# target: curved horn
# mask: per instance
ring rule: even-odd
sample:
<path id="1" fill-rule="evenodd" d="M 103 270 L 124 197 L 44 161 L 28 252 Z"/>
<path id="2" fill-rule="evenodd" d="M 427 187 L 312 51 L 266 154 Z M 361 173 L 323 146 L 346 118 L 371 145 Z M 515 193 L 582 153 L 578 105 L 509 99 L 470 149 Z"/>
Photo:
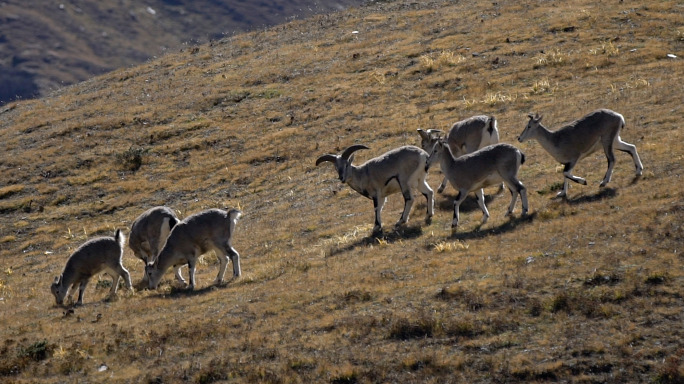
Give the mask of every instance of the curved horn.
<path id="1" fill-rule="evenodd" d="M 358 150 L 365 149 L 371 149 L 365 145 L 361 145 L 357 144 L 358 145 L 353 145 L 344 150 L 340 157 L 345 160 L 346 160 L 350 157 L 352 153 Z"/>
<path id="2" fill-rule="evenodd" d="M 334 165 L 336 162 L 337 156 L 335 155 L 330 154 L 326 154 L 321 156 L 316 160 L 316 165 L 317 167 L 320 163 L 328 161 L 333 163 Z"/>
<path id="3" fill-rule="evenodd" d="M 531 113 L 529 113 L 528 116 L 529 119 L 534 119 L 534 115 Z"/>
<path id="4" fill-rule="evenodd" d="M 439 133 L 437 134 L 442 134 L 444 133 L 443 130 L 437 129 L 429 129 L 426 131 L 428 134 Z"/>

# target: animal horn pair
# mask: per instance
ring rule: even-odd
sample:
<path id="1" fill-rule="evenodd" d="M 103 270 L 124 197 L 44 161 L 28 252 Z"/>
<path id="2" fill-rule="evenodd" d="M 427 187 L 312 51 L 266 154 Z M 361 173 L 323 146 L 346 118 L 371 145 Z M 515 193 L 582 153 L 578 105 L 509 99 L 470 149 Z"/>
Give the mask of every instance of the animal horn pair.
<path id="1" fill-rule="evenodd" d="M 320 156 L 316 161 L 316 166 L 323 162 L 329 162 L 336 163 L 337 158 L 341 158 L 347 160 L 351 156 L 353 152 L 363 149 L 369 149 L 369 147 L 362 145 L 353 145 L 344 150 L 341 155 L 327 154 Z"/>

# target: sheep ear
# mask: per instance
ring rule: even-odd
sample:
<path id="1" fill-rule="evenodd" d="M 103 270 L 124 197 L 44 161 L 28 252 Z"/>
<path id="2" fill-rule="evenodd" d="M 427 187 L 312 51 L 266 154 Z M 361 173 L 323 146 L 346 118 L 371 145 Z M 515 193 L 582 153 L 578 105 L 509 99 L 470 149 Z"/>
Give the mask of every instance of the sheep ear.
<path id="1" fill-rule="evenodd" d="M 317 167 L 320 163 L 328 161 L 334 163 L 336 163 L 337 155 L 327 154 L 319 157 L 316 161 L 316 165 Z"/>
<path id="2" fill-rule="evenodd" d="M 543 115 L 536 114 L 535 119 L 535 121 L 540 122 L 541 122 L 541 121 L 543 117 Z"/>
<path id="3" fill-rule="evenodd" d="M 61 275 L 56 277 L 55 278 L 54 285 L 59 285 L 61 279 Z"/>
<path id="4" fill-rule="evenodd" d="M 532 120 L 533 119 L 536 117 L 531 113 L 529 113 L 528 116 L 528 118 Z"/>

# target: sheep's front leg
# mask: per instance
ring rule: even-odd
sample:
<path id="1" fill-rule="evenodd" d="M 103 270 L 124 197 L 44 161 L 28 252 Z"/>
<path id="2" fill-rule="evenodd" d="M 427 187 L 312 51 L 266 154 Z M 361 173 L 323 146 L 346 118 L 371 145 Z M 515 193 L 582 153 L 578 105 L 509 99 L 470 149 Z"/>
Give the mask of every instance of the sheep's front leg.
<path id="1" fill-rule="evenodd" d="M 564 183 L 562 191 L 557 194 L 557 197 L 561 198 L 565 198 L 567 195 L 569 184 L 568 180 L 571 180 L 575 182 L 583 185 L 587 185 L 586 179 L 572 175 L 572 170 L 576 164 L 576 160 L 575 162 L 566 163 L 564 166 L 563 176 L 564 174 Z"/>
<path id="2" fill-rule="evenodd" d="M 79 287 L 79 292 L 78 299 L 76 305 L 81 305 L 83 304 L 83 300 L 84 292 L 88 283 L 88 279 L 85 279 L 81 281 Z"/>
<path id="3" fill-rule="evenodd" d="M 441 194 L 445 189 L 448 183 L 448 181 L 447 177 L 444 177 L 443 180 L 439 186 L 437 190 L 437 192 Z"/>

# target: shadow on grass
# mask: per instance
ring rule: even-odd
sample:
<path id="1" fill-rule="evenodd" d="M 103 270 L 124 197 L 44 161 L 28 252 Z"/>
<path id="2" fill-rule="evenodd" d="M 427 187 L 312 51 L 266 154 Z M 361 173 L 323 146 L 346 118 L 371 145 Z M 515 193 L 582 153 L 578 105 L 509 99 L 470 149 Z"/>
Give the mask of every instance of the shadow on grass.
<path id="1" fill-rule="evenodd" d="M 587 195 L 583 194 L 573 199 L 566 199 L 565 201 L 570 205 L 576 205 L 594 202 L 610 198 L 613 198 L 617 196 L 617 189 L 613 188 L 601 188 L 597 193 Z"/>
<path id="2" fill-rule="evenodd" d="M 184 287 L 172 286 L 170 292 L 160 292 L 156 294 L 152 294 L 145 297 L 150 298 L 174 298 L 191 297 L 203 295 L 214 291 L 228 287 L 233 280 L 232 279 L 219 284 L 213 283 L 205 287 L 192 289 L 188 287 Z"/>
<path id="3" fill-rule="evenodd" d="M 478 227 L 470 232 L 453 232 L 449 239 L 460 240 L 464 240 L 479 239 L 494 235 L 510 232 L 516 229 L 520 225 L 531 222 L 536 218 L 537 214 L 535 211 L 534 213 L 523 216 L 512 217 L 506 222 L 494 227 L 482 230 Z"/>
<path id="4" fill-rule="evenodd" d="M 331 246 L 329 250 L 325 253 L 326 257 L 330 257 L 339 254 L 347 252 L 361 246 L 367 246 L 373 244 L 390 244 L 402 240 L 417 238 L 423 234 L 423 228 L 419 225 L 413 225 L 409 226 L 404 226 L 396 227 L 390 230 L 383 229 L 383 231 L 378 233 L 372 233 L 355 241 L 339 246 Z"/>
<path id="5" fill-rule="evenodd" d="M 436 194 L 435 203 L 436 209 L 442 211 L 453 212 L 454 206 L 455 194 Z M 474 194 L 470 193 L 460 205 L 459 209 L 460 213 L 476 211 L 481 211 L 477 202 L 477 198 Z M 488 207 L 491 202 L 501 195 L 499 194 L 489 195 L 485 194 L 485 203 Z"/>

